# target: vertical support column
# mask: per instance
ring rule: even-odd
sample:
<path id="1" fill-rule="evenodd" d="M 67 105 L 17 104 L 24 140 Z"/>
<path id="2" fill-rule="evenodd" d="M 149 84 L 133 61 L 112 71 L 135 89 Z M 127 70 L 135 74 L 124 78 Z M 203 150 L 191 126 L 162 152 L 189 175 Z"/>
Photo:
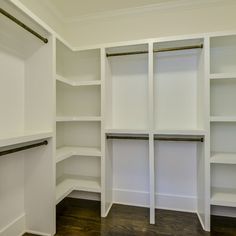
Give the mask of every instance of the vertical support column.
<path id="1" fill-rule="evenodd" d="M 105 172 L 105 130 L 104 126 L 105 120 L 105 108 L 104 110 L 105 102 L 105 59 L 106 61 L 105 54 L 105 49 L 103 48 L 100 49 L 101 70 L 101 216 L 104 217 L 105 217 L 106 212 L 105 201 L 106 203 L 105 188 L 105 177 L 106 179 Z"/>
<path id="2" fill-rule="evenodd" d="M 111 143 L 106 140 L 105 125 L 107 116 L 106 112 L 107 100 L 108 100 L 107 95 L 107 83 L 106 78 L 109 79 L 109 67 L 106 55 L 106 51 L 105 48 L 101 48 L 101 215 L 102 217 L 106 217 L 112 205 L 113 201 L 112 184 L 113 186 L 112 169 L 112 154 Z"/>
<path id="3" fill-rule="evenodd" d="M 204 116 L 206 133 L 205 140 L 205 223 L 205 229 L 206 231 L 210 231 L 210 193 L 211 186 L 210 179 L 210 77 L 210 39 L 211 38 L 207 37 L 204 40 L 204 53 L 205 71 L 204 75 L 205 79 L 205 110 L 204 108 L 205 118 Z"/>
<path id="4" fill-rule="evenodd" d="M 148 58 L 148 84 L 149 104 L 148 108 L 149 126 L 149 173 L 149 180 L 150 208 L 150 224 L 155 224 L 155 181 L 154 156 L 154 134 L 153 136 L 154 123 L 153 100 L 154 102 L 153 95 L 153 43 L 149 43 Z"/>

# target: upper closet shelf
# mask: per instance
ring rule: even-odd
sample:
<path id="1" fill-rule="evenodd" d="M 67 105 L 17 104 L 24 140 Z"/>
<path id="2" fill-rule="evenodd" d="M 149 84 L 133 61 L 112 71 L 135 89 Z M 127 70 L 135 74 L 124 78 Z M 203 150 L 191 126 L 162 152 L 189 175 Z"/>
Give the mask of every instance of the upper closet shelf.
<path id="1" fill-rule="evenodd" d="M 29 133 L 24 133 L 19 135 L 11 136 L 3 138 L 0 138 L 0 147 L 2 147 L 19 144 L 28 142 L 40 140 L 40 139 L 51 138 L 52 136 L 52 132 L 36 132 L 32 133 L 27 132 Z"/>
<path id="2" fill-rule="evenodd" d="M 105 133 L 110 134 L 149 134 L 149 131 L 147 130 L 131 129 L 111 129 L 107 128 L 109 129 L 105 129 Z"/>
<path id="3" fill-rule="evenodd" d="M 100 157 L 101 155 L 101 151 L 99 148 L 89 147 L 79 147 L 67 146 L 63 146 L 65 147 L 58 148 L 56 151 L 56 163 L 57 163 L 73 156 L 91 156 Z"/>
<path id="4" fill-rule="evenodd" d="M 56 80 L 64 83 L 71 86 L 88 86 L 101 85 L 101 81 L 99 80 L 83 81 L 76 81 L 76 82 L 71 80 L 71 79 L 66 78 L 59 75 L 56 75 Z"/>
<path id="5" fill-rule="evenodd" d="M 155 134 L 170 135 L 205 135 L 205 130 L 201 129 L 185 130 L 173 130 L 163 129 L 159 129 L 154 131 Z"/>
<path id="6" fill-rule="evenodd" d="M 215 74 L 210 74 L 210 79 L 236 79 L 236 73 L 213 73 Z"/>
<path id="7" fill-rule="evenodd" d="M 234 116 L 211 116 L 210 121 L 213 122 L 236 122 L 236 117 Z"/>
<path id="8" fill-rule="evenodd" d="M 65 116 L 59 116 L 56 118 L 56 122 L 68 122 L 83 121 L 101 121 L 101 117 L 99 116 L 79 116 L 75 117 Z"/>
<path id="9" fill-rule="evenodd" d="M 236 164 L 236 153 L 213 153 L 212 152 L 210 161 L 211 163 L 220 164 Z"/>

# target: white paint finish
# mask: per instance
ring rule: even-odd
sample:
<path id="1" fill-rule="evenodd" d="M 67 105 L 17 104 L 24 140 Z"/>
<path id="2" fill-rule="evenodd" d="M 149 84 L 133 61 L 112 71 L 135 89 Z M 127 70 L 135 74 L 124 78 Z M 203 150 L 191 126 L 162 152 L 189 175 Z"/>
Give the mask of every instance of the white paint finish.
<path id="1" fill-rule="evenodd" d="M 217 80 L 211 81 L 211 105 L 210 103 L 211 109 L 211 115 L 214 116 L 235 116 L 236 114 L 236 108 L 235 104 L 236 96 L 236 83 L 235 79 L 229 79 L 227 80 Z"/>
<path id="2" fill-rule="evenodd" d="M 64 174 L 73 175 L 77 175 L 91 177 L 99 177 L 100 179 L 101 173 L 100 165 L 101 163 L 101 158 L 99 157 L 79 156 L 75 156 L 72 158 L 68 159 L 64 161 Z"/>
<path id="3" fill-rule="evenodd" d="M 24 213 L 24 153 L 16 153 L 10 155 L 1 157 L 0 162 L 0 206 L 1 210 L 0 217 L 0 232 L 3 228 L 9 224 L 17 218 Z"/>
<path id="4" fill-rule="evenodd" d="M 123 10 L 123 9 L 139 7 L 146 6 L 152 4 L 158 4 L 166 2 L 177 2 L 172 0 L 165 1 L 167 0 L 133 0 L 129 1 L 121 0 L 117 2 L 118 1 L 101 0 L 98 2 L 94 2 L 93 0 L 89 0 L 85 2 L 80 0 L 70 0 L 70 4 L 66 3 L 62 0 L 51 0 L 50 3 L 51 7 L 53 7 L 53 10 L 58 12 L 57 13 L 62 17 L 67 19 L 70 18 L 76 18 L 78 17 L 96 14 L 98 13 L 111 12 L 118 10 Z"/>
<path id="5" fill-rule="evenodd" d="M 112 120 L 112 128 L 133 129 L 144 129 L 148 127 L 148 114 L 147 116 L 148 108 L 148 60 L 147 55 L 136 55 L 132 56 L 124 56 L 111 58 L 109 59 L 111 68 L 112 78 Z M 126 51 L 126 48 L 122 49 Z"/>
<path id="6" fill-rule="evenodd" d="M 221 216 L 232 217 L 236 217 L 236 208 L 234 207 L 228 207 L 216 206 L 212 205 L 211 208 L 211 214 L 214 215 Z"/>
<path id="7" fill-rule="evenodd" d="M 149 161 L 148 150 L 149 146 L 148 141 L 144 141 L 140 140 L 139 141 L 133 140 L 113 140 L 113 147 L 113 188 L 114 188 L 138 191 L 149 191 L 149 170 L 148 172 L 149 165 Z"/>
<path id="8" fill-rule="evenodd" d="M 156 129 L 198 129 L 197 124 L 197 67 L 199 53 L 195 50 L 191 51 L 162 53 L 155 54 L 154 59 L 154 97 L 155 125 Z"/>
<path id="9" fill-rule="evenodd" d="M 213 122 L 215 123 L 211 123 L 211 151 L 214 152 L 236 152 L 235 141 L 236 126 L 235 123 L 227 123 L 229 122 L 223 123 L 217 123 Z"/>
<path id="10" fill-rule="evenodd" d="M 14 135 L 20 133 L 24 130 L 24 61 L 4 51 L 0 50 L 0 68 L 2 76 L 1 77 L 0 95 L 1 117 L 0 128 L 1 138 L 6 138 L 4 137 Z"/>
<path id="11" fill-rule="evenodd" d="M 79 176 L 74 176 L 70 175 L 70 176 L 65 175 L 61 181 L 57 184 L 56 193 L 56 204 L 57 204 L 71 193 L 72 191 L 77 190 L 82 191 L 95 192 L 99 193 L 101 190 L 100 183 L 99 179 L 95 178 L 91 178 Z"/>
<path id="12" fill-rule="evenodd" d="M 5 137 L 1 139 L 0 140 L 0 147 L 8 146 L 13 145 L 39 140 L 52 137 L 52 132 L 39 132 L 31 133 L 25 132 L 22 134 L 11 137 Z"/>
<path id="13" fill-rule="evenodd" d="M 236 164 L 236 153 L 213 153 L 212 152 L 210 161 L 211 163 L 220 164 Z"/>
<path id="14" fill-rule="evenodd" d="M 19 236 L 24 234 L 25 232 L 25 214 L 22 214 L 9 224 L 2 229 L 0 231 L 0 236 L 1 236 L 18 235 L 19 235 Z"/>
<path id="15" fill-rule="evenodd" d="M 219 188 L 213 188 L 212 191 L 211 204 L 214 205 L 221 206 L 232 207 L 236 207 L 236 191 L 235 189 Z"/>
<path id="16" fill-rule="evenodd" d="M 56 68 L 57 74 L 66 78 L 75 83 L 79 83 L 85 81 L 89 81 L 100 80 L 100 76 L 101 71 L 100 66 L 100 53 L 99 49 L 97 49 L 85 51 L 74 52 L 59 41 L 57 40 L 57 54 Z"/>
<path id="17" fill-rule="evenodd" d="M 56 89 L 57 97 L 57 116 L 100 116 L 101 112 L 101 106 L 100 102 L 101 96 L 101 90 L 99 86 L 74 87 L 67 85 L 63 83 L 57 83 Z"/>
<path id="18" fill-rule="evenodd" d="M 236 178 L 236 166 L 234 165 L 223 164 L 219 165 L 213 164 L 215 165 L 211 165 L 211 186 L 214 187 L 221 188 L 225 188 L 236 189 L 236 185 L 235 181 L 231 181 Z"/>
<path id="19" fill-rule="evenodd" d="M 236 6 L 234 1 L 230 1 L 230 4 L 226 4 L 224 0 L 221 4 L 207 4 L 205 1 L 197 7 L 187 6 L 171 9 L 165 9 L 142 12 L 131 14 L 120 15 L 107 18 L 103 18 L 79 22 L 74 22 L 67 25 L 67 39 L 74 47 L 79 47 L 97 44 L 105 44 L 133 40 L 145 39 L 150 38 L 165 37 L 164 41 L 169 41 L 166 37 L 170 36 L 179 35 L 181 39 L 183 35 L 190 34 L 198 34 L 211 32 L 232 30 L 235 29 L 235 12 Z M 223 11 L 226 16 L 222 19 L 219 18 Z M 75 29 L 81 29 L 78 31 Z"/>
<path id="20" fill-rule="evenodd" d="M 58 148 L 56 151 L 56 163 L 57 163 L 73 156 L 95 156 L 93 157 L 99 156 L 97 157 L 101 156 L 101 150 L 97 148 L 85 147 L 79 147 L 67 146 L 63 146 L 65 147 Z"/>
<path id="21" fill-rule="evenodd" d="M 155 208 L 160 209 L 164 209 L 180 211 L 187 212 L 196 212 L 196 198 L 192 196 L 179 195 L 169 194 L 157 194 L 156 192 L 155 196 L 155 200 L 156 204 Z M 114 203 L 122 204 L 127 205 L 146 207 L 149 207 L 149 192 L 143 191 L 135 191 L 124 189 L 113 189 L 114 199 Z"/>
<path id="22" fill-rule="evenodd" d="M 236 61 L 236 45 L 235 47 L 236 41 L 236 36 L 222 36 L 224 37 L 219 37 L 211 38 L 210 45 L 211 49 L 210 58 L 211 63 L 210 64 L 210 72 L 213 73 L 232 73 L 236 72 L 235 59 Z"/>
<path id="23" fill-rule="evenodd" d="M 70 122 L 75 121 L 73 122 L 78 121 L 76 122 L 81 121 L 81 122 L 85 121 L 83 122 L 94 121 L 101 121 L 101 117 L 99 116 L 80 116 L 74 117 L 66 116 L 68 117 L 64 116 L 59 116 L 57 117 L 56 118 L 56 122 Z"/>
<path id="24" fill-rule="evenodd" d="M 59 75 L 56 75 L 56 80 L 72 86 L 88 86 L 101 85 L 101 81 L 97 80 L 91 81 L 84 81 L 74 82 L 73 80 L 69 79 L 66 78 Z"/>
<path id="25" fill-rule="evenodd" d="M 185 195 L 192 196 L 196 197 L 197 192 L 197 185 L 196 177 L 197 173 L 196 152 L 196 143 L 178 142 L 167 142 L 155 141 L 155 172 L 156 192 L 162 194 L 166 194 Z"/>
<path id="26" fill-rule="evenodd" d="M 225 79 L 223 80 L 232 79 L 236 79 L 236 74 L 234 73 L 217 73 L 213 74 L 210 74 L 210 79 L 214 79 L 212 80 L 217 79 Z"/>
<path id="27" fill-rule="evenodd" d="M 100 122 L 60 122 L 58 123 L 57 124 L 57 147 L 64 146 L 78 146 L 97 147 L 101 147 L 101 126 Z"/>
<path id="28" fill-rule="evenodd" d="M 210 121 L 213 122 L 236 122 L 236 117 L 234 116 L 211 116 Z"/>
<path id="29" fill-rule="evenodd" d="M 44 147 L 40 147 L 26 151 L 25 153 L 24 170 L 24 200 L 26 219 L 26 231 L 29 230 L 41 232 L 45 234 L 49 234 L 53 235 L 55 232 L 55 220 L 54 216 L 55 206 L 55 190 L 54 173 L 53 144 L 52 139 L 48 139 L 48 145 Z"/>

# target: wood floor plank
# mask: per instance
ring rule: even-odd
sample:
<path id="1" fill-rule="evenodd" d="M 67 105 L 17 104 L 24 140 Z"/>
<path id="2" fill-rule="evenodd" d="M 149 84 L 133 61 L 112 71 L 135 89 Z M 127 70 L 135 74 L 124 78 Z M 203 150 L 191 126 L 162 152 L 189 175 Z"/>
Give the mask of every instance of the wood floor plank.
<path id="1" fill-rule="evenodd" d="M 156 210 L 156 225 L 149 225 L 149 210 L 146 208 L 129 206 L 114 204 L 109 214 L 106 218 L 100 218 L 100 202 L 94 201 L 65 198 L 57 207 L 57 232 L 56 236 L 236 236 L 236 218 L 220 217 L 212 216 L 212 228 L 211 233 L 203 231 L 196 214 L 164 210 Z M 23 236 L 35 236 L 30 234 L 26 234 Z"/>

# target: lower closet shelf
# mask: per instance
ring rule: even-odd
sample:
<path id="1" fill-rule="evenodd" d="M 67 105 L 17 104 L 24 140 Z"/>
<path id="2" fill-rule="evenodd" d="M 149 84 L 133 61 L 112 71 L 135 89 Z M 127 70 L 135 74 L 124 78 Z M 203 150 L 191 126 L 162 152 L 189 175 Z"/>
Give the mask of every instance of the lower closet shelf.
<path id="1" fill-rule="evenodd" d="M 56 189 L 56 204 L 57 204 L 61 201 L 73 191 L 75 190 L 82 191 L 100 193 L 101 191 L 101 186 L 99 178 L 92 177 L 88 177 L 71 175 L 66 175 L 59 179 Z"/>
<path id="2" fill-rule="evenodd" d="M 220 164 L 236 164 L 236 153 L 213 153 L 212 152 L 210 161 L 211 163 Z"/>
<path id="3" fill-rule="evenodd" d="M 220 188 L 212 188 L 212 194 L 211 201 L 211 205 L 221 206 L 232 207 L 236 207 L 236 189 Z"/>
<path id="4" fill-rule="evenodd" d="M 82 147 L 68 146 L 64 146 L 59 148 L 56 150 L 56 163 L 57 163 L 66 159 L 72 156 L 93 156 L 97 157 L 101 156 L 101 151 L 99 148 L 91 147 Z"/>

